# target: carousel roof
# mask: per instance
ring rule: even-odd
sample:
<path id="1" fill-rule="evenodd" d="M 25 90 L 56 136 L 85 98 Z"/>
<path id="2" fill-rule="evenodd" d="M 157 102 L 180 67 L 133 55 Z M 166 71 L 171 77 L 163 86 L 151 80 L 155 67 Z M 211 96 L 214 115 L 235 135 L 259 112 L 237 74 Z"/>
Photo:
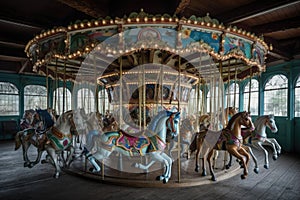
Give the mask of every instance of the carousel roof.
<path id="1" fill-rule="evenodd" d="M 59 72 L 59 76 L 74 80 L 74 74 L 78 73 L 78 68 L 84 60 L 87 53 L 101 42 L 99 34 L 105 35 L 105 31 L 110 34 L 119 32 L 118 28 L 128 29 L 134 24 L 135 28 L 140 28 L 149 22 L 152 33 L 164 29 L 175 30 L 194 38 L 202 46 L 190 48 L 188 53 L 183 51 L 188 48 L 169 45 L 169 48 L 149 48 L 135 47 L 139 50 L 124 49 L 121 59 L 112 59 L 99 54 L 99 66 L 109 64 L 106 74 L 113 74 L 121 62 L 125 71 L 136 65 L 142 64 L 138 56 L 143 49 L 143 63 L 158 60 L 162 64 L 173 67 L 179 65 L 177 57 L 181 57 L 180 66 L 186 73 L 195 74 L 195 64 L 200 62 L 204 67 L 202 72 L 205 73 L 205 63 L 209 60 L 199 56 L 203 49 L 211 55 L 217 66 L 223 70 L 223 79 L 243 78 L 252 73 L 259 73 L 274 61 L 295 59 L 300 52 L 299 25 L 300 1 L 292 1 L 261 2 L 255 1 L 235 1 L 223 0 L 215 2 L 183 1 L 161 1 L 155 0 L 150 2 L 144 1 L 112 1 L 104 0 L 100 1 L 68 0 L 50 1 L 46 0 L 41 4 L 34 0 L 30 2 L 17 2 L 11 1 L 2 1 L 0 26 L 2 31 L 0 63 L 2 71 L 7 71 L 15 73 L 32 73 L 36 70 L 42 73 L 48 73 L 53 76 Z M 45 50 L 45 52 L 40 52 L 35 61 L 29 53 L 34 44 L 39 44 L 39 50 Z M 49 43 L 54 38 L 55 43 L 55 51 L 50 51 L 46 53 Z M 254 50 L 263 50 L 262 55 L 268 59 L 260 58 L 259 62 Z M 241 44 L 245 48 L 229 48 L 230 42 L 237 43 L 237 47 Z M 217 46 L 206 38 L 218 38 Z M 63 39 L 65 46 L 61 43 L 58 39 Z M 88 42 L 83 36 L 88 36 Z M 145 12 L 140 12 L 142 7 Z M 198 41 L 195 37 L 201 37 Z M 78 43 L 72 43 L 72 39 Z M 114 48 L 109 51 L 114 52 Z"/>

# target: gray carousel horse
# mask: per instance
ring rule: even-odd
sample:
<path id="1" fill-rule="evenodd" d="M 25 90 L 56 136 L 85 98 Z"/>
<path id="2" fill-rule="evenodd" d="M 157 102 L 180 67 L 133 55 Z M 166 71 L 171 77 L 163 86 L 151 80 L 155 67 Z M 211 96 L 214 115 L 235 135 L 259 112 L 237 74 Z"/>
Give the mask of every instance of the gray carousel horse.
<path id="1" fill-rule="evenodd" d="M 187 159 L 189 154 L 187 151 L 186 148 L 187 146 L 188 148 L 191 142 L 192 136 L 194 133 L 194 126 L 193 126 L 195 119 L 192 117 L 188 117 L 181 121 L 180 130 L 180 147 L 181 151 L 180 156 L 183 157 L 186 152 L 187 154 Z M 178 143 L 178 136 L 171 140 L 170 139 L 169 147 L 168 152 L 169 150 L 169 156 L 172 157 L 172 152 L 176 146 L 176 143 Z"/>
<path id="2" fill-rule="evenodd" d="M 167 183 L 171 176 L 172 159 L 164 152 L 166 145 L 166 137 L 174 138 L 178 133 L 178 125 L 180 117 L 180 113 L 163 110 L 158 113 L 151 121 L 144 133 L 138 137 L 129 134 L 121 130 L 101 133 L 99 131 L 90 131 L 87 136 L 87 145 L 84 153 L 94 168 L 92 172 L 99 172 L 101 169 L 97 162 L 109 157 L 112 152 L 115 151 L 127 156 L 145 156 L 147 153 L 152 159 L 146 167 L 139 163 L 134 164 L 134 166 L 141 169 L 148 168 L 157 161 L 163 163 L 165 166 L 165 170 L 162 175 L 157 177 L 157 180 L 161 180 L 165 183 Z"/>

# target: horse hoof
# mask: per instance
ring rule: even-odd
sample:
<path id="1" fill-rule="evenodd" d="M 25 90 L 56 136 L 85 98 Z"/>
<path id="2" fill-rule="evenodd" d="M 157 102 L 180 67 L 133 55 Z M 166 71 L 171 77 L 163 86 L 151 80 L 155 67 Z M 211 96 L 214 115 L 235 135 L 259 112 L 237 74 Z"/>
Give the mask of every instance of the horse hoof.
<path id="1" fill-rule="evenodd" d="M 278 156 L 277 155 L 273 155 L 273 160 L 277 160 Z"/>
<path id="2" fill-rule="evenodd" d="M 53 178 L 58 179 L 59 178 L 59 174 L 55 174 L 54 173 Z"/>
<path id="3" fill-rule="evenodd" d="M 29 167 L 30 165 L 30 164 L 26 162 L 25 164 L 24 162 L 24 167 Z"/>
<path id="4" fill-rule="evenodd" d="M 94 172 L 94 168 L 89 168 L 90 173 L 91 172 Z"/>
<path id="5" fill-rule="evenodd" d="M 211 180 L 215 182 L 216 181 L 218 180 L 213 176 L 212 176 Z"/>
<path id="6" fill-rule="evenodd" d="M 230 169 L 231 165 L 226 165 L 225 167 L 226 169 Z"/>
<path id="7" fill-rule="evenodd" d="M 164 176 L 160 175 L 162 176 L 158 176 L 157 175 L 156 180 L 162 181 L 160 180 L 165 180 Z"/>
<path id="8" fill-rule="evenodd" d="M 264 167 L 265 169 L 269 169 L 269 165 L 267 164 L 265 164 Z"/>
<path id="9" fill-rule="evenodd" d="M 164 178 L 163 181 L 164 185 L 165 184 L 168 182 L 168 178 Z"/>
<path id="10" fill-rule="evenodd" d="M 241 179 L 246 179 L 246 175 L 241 175 Z"/>
<path id="11" fill-rule="evenodd" d="M 257 175 L 259 172 L 259 168 L 254 168 L 254 171 Z"/>
<path id="12" fill-rule="evenodd" d="M 202 176 L 207 176 L 207 174 L 204 170 L 202 173 Z"/>
<path id="13" fill-rule="evenodd" d="M 195 172 L 199 172 L 199 168 L 197 166 L 195 169 Z"/>

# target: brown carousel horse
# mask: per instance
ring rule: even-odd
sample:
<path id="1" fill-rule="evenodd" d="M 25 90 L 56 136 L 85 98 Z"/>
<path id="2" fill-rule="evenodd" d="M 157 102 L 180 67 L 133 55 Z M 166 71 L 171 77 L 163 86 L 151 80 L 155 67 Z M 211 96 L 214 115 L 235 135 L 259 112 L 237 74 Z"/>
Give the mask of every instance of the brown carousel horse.
<path id="1" fill-rule="evenodd" d="M 45 132 L 51 128 L 54 124 L 55 118 L 50 110 L 35 110 L 31 109 L 25 111 L 22 119 L 20 125 L 21 130 L 16 134 L 15 139 L 15 150 L 18 150 L 22 145 L 24 163 L 24 167 L 28 167 L 31 168 L 39 162 L 41 158 L 42 153 L 45 149 L 44 150 L 44 146 L 46 139 Z M 37 157 L 35 161 L 30 161 L 28 157 L 28 150 L 31 145 L 36 146 L 38 152 Z"/>
<path id="2" fill-rule="evenodd" d="M 227 150 L 231 154 L 240 160 L 241 160 L 244 167 L 244 171 L 240 178 L 244 179 L 248 176 L 248 164 L 250 157 L 249 152 L 248 154 L 246 147 L 242 143 L 241 127 L 244 126 L 247 128 L 254 130 L 254 126 L 251 119 L 249 112 L 243 111 L 245 112 L 240 112 L 234 115 L 230 120 L 228 124 L 225 128 L 220 131 L 215 131 L 209 130 L 198 133 L 195 138 L 196 142 L 193 142 L 189 149 L 192 151 L 197 151 L 196 156 L 196 166 L 195 171 L 199 172 L 199 165 L 198 163 L 200 151 L 204 151 L 204 156 L 202 159 L 203 163 L 202 167 L 203 167 L 202 175 L 204 176 L 206 175 L 205 162 L 204 164 L 205 156 L 209 166 L 210 172 L 212 176 L 211 180 L 216 181 L 216 179 L 211 162 L 211 158 L 214 150 Z M 206 148 L 201 148 L 206 145 Z M 243 160 L 245 156 L 246 160 Z"/>

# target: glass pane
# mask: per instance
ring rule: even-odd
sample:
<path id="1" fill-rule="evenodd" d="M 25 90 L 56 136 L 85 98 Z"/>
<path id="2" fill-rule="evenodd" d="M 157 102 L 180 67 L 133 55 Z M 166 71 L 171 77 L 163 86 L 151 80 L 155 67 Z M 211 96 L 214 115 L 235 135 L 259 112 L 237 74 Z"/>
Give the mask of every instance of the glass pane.
<path id="1" fill-rule="evenodd" d="M 1 116 L 12 115 L 19 115 L 19 94 L 18 90 L 16 86 L 10 83 L 6 82 L 0 82 L 0 114 Z"/>
<path id="2" fill-rule="evenodd" d="M 24 110 L 35 109 L 46 109 L 47 107 L 47 90 L 45 86 L 35 85 L 26 85 L 24 89 Z"/>
<path id="3" fill-rule="evenodd" d="M 6 82 L 0 82 L 0 94 L 17 94 L 19 93 L 17 87 L 14 85 L 10 83 Z"/>
<path id="4" fill-rule="evenodd" d="M 229 95 L 228 92 L 228 88 L 226 89 L 225 94 L 225 107 L 239 107 L 239 85 L 235 83 L 231 83 L 233 84 L 230 84 L 229 89 Z M 228 102 L 230 103 L 227 103 Z"/>
<path id="5" fill-rule="evenodd" d="M 78 90 L 77 99 L 77 107 L 80 108 L 84 108 L 86 113 L 95 112 L 95 101 L 93 92 L 89 89 L 85 88 L 81 88 L 83 89 Z"/>
<path id="6" fill-rule="evenodd" d="M 104 111 L 110 110 L 109 101 L 107 91 L 106 89 L 99 91 L 98 94 L 98 100 L 99 112 L 104 114 L 106 112 Z"/>
<path id="7" fill-rule="evenodd" d="M 258 115 L 259 101 L 258 97 L 259 95 L 259 83 L 256 79 L 252 79 L 251 82 L 251 86 L 250 103 L 250 109 L 251 115 Z M 243 110 L 248 111 L 249 101 L 249 94 L 250 80 L 245 87 L 244 96 L 244 101 Z"/>
<path id="8" fill-rule="evenodd" d="M 273 114 L 276 116 L 287 116 L 287 98 L 288 90 L 286 89 L 281 89 L 279 90 L 275 90 L 265 91 L 264 96 L 264 114 Z"/>
<path id="9" fill-rule="evenodd" d="M 53 94 L 53 106 L 55 109 L 55 110 L 59 115 L 66 111 L 71 110 L 71 93 L 66 87 L 65 90 L 65 100 L 63 98 L 64 87 L 60 87 L 56 89 Z M 64 108 L 63 106 L 64 104 Z M 65 105 L 64 103 L 65 102 Z"/>
<path id="10" fill-rule="evenodd" d="M 286 88 L 288 87 L 288 80 L 286 76 L 282 75 L 276 75 L 272 77 L 267 83 L 265 87 L 265 90 L 275 89 Z"/>

